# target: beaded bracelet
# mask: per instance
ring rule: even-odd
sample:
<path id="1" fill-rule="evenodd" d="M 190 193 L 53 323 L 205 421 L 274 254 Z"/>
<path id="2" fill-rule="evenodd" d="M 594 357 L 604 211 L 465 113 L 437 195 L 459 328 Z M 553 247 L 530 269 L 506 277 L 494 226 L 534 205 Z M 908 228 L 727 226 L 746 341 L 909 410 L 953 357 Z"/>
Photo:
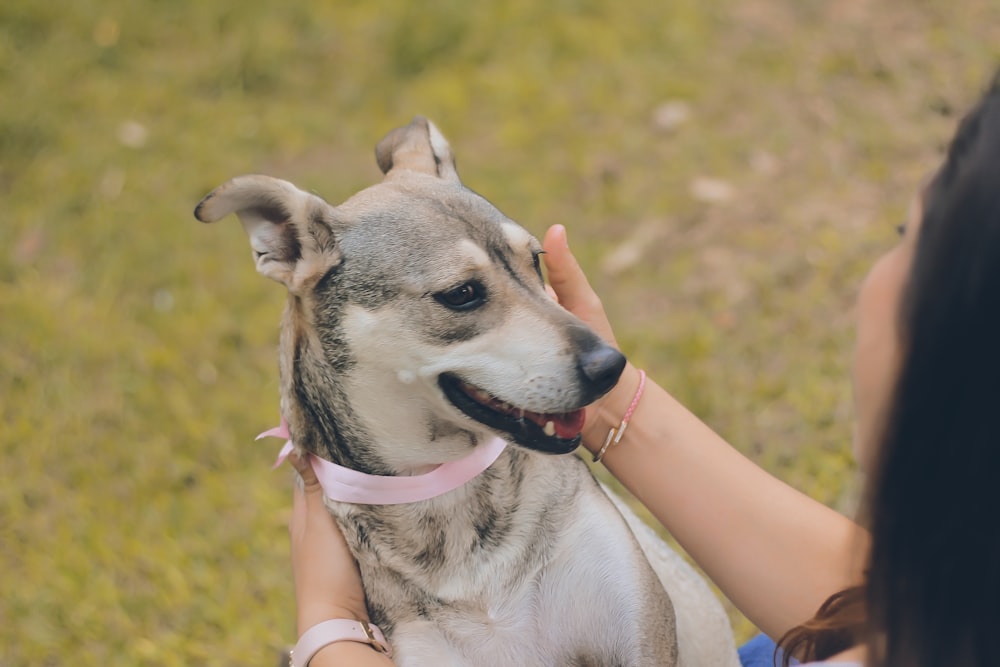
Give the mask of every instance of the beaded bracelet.
<path id="1" fill-rule="evenodd" d="M 625 432 L 631 418 L 638 404 L 643 393 L 646 379 L 646 374 L 644 370 L 639 370 L 639 384 L 636 392 L 623 418 L 618 426 L 610 429 L 602 446 L 593 458 L 593 462 L 600 462 L 605 455 L 610 446 L 619 444 Z"/>

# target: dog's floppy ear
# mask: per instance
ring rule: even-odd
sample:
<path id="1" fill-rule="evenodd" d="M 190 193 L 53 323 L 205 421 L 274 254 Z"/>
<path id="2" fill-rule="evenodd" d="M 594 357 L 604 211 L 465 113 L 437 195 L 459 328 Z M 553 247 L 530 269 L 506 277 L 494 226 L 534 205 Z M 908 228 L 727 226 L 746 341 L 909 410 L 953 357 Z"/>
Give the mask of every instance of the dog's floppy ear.
<path id="1" fill-rule="evenodd" d="M 194 211 L 195 218 L 203 222 L 214 222 L 232 213 L 236 213 L 250 240 L 258 272 L 283 284 L 294 292 L 310 284 L 341 261 L 332 227 L 333 207 L 319 197 L 305 192 L 286 181 L 262 175 L 249 175 L 233 178 L 204 197 Z"/>
<path id="2" fill-rule="evenodd" d="M 379 168 L 388 177 L 399 170 L 409 170 L 436 176 L 457 183 L 459 179 L 454 159 L 448 142 L 432 122 L 421 116 L 417 116 L 406 126 L 393 130 L 380 141 L 376 148 L 376 157 Z"/>

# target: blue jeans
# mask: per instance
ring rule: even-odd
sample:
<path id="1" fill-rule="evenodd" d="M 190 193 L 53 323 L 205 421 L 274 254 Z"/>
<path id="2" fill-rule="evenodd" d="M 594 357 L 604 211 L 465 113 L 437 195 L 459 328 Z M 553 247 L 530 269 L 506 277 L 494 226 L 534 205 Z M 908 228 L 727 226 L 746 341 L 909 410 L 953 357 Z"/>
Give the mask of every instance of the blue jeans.
<path id="1" fill-rule="evenodd" d="M 773 640 L 764 634 L 759 634 L 738 648 L 738 652 L 742 667 L 777 667 L 780 663 L 782 656 L 781 651 L 775 652 L 776 646 Z M 790 665 L 799 665 L 798 660 L 792 659 Z"/>

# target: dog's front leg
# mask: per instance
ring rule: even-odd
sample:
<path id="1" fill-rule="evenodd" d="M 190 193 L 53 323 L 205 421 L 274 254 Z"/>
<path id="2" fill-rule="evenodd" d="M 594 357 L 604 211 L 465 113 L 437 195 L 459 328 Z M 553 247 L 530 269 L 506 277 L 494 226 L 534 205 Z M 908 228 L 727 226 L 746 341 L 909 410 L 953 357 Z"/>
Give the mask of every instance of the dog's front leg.
<path id="1" fill-rule="evenodd" d="M 567 656 L 566 665 L 620 665 L 624 667 L 675 667 L 679 664 L 675 617 L 672 603 L 621 516 L 595 484 L 593 493 L 583 493 L 573 509 L 578 515 L 565 523 L 571 527 L 565 536 L 558 557 L 548 565 L 542 587 L 552 595 L 543 595 L 541 615 L 552 632 L 550 641 L 562 643 Z M 593 540 L 595 534 L 600 534 L 603 539 Z"/>

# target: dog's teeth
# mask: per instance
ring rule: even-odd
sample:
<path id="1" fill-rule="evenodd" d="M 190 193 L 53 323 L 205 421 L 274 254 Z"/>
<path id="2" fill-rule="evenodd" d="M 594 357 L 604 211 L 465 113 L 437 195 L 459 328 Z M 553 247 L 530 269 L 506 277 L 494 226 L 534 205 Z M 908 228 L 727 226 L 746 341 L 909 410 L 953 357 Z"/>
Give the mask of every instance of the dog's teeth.
<path id="1" fill-rule="evenodd" d="M 543 430 L 546 436 L 551 437 L 555 435 L 555 426 L 553 421 L 548 421 L 545 425 Z"/>

